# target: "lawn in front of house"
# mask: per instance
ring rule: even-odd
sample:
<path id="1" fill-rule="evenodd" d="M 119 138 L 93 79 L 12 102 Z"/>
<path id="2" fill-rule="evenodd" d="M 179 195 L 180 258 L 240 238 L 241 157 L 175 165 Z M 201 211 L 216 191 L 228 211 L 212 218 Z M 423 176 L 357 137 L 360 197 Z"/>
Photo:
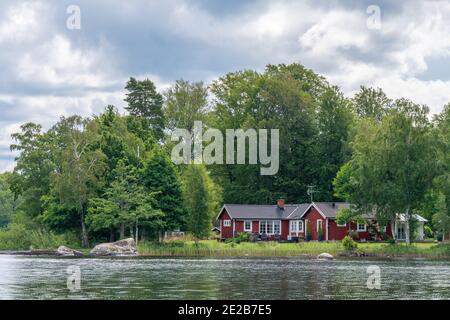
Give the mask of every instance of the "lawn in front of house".
<path id="1" fill-rule="evenodd" d="M 280 243 L 272 241 L 262 242 L 243 242 L 239 243 L 229 242 L 227 243 L 214 240 L 201 240 L 196 243 L 193 241 L 168 241 L 160 243 L 154 242 L 146 242 L 138 244 L 138 250 L 142 256 L 206 256 L 227 257 L 250 256 L 300 256 L 304 255 L 313 256 L 326 252 L 335 255 L 345 251 L 341 242 L 318 242 Z M 434 243 L 415 243 L 408 247 L 403 243 L 394 244 L 384 243 L 358 243 L 357 251 L 378 256 L 393 256 L 430 257 L 441 258 L 450 257 L 450 246 Z"/>

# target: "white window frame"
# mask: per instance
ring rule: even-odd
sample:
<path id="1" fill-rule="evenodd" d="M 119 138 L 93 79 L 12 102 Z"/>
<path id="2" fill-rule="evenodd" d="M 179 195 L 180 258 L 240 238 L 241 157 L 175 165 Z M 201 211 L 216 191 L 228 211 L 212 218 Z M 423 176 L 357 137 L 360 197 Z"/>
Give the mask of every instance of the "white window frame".
<path id="1" fill-rule="evenodd" d="M 357 232 L 366 232 L 367 230 L 367 225 L 365 224 L 357 223 Z M 364 228 L 362 229 L 360 229 L 360 225 L 364 225 Z"/>
<path id="2" fill-rule="evenodd" d="M 273 235 L 277 234 L 274 232 L 275 223 L 278 223 L 279 225 L 279 232 L 278 234 L 281 235 L 281 229 L 282 223 L 281 225 L 281 220 L 259 220 L 259 225 L 258 229 L 259 233 L 264 234 L 262 233 L 269 235 Z M 264 232 L 261 232 L 261 224 L 264 222 L 265 225 Z M 270 225 L 271 232 L 267 232 L 269 228 L 267 227 Z"/>
<path id="3" fill-rule="evenodd" d="M 229 219 L 225 219 L 227 220 L 223 220 L 223 227 L 231 227 L 231 220 Z"/>
<path id="4" fill-rule="evenodd" d="M 303 233 L 304 231 L 304 224 L 302 220 L 290 220 L 290 229 L 289 229 L 291 233 Z"/>
<path id="5" fill-rule="evenodd" d="M 323 227 L 323 223 L 321 219 L 318 219 L 316 222 L 316 231 L 319 232 L 319 224 L 321 225 L 322 233 L 322 234 L 324 233 L 323 230 L 324 232 Z"/>
<path id="6" fill-rule="evenodd" d="M 244 232 L 252 232 L 252 221 L 250 220 L 244 220 Z M 249 223 L 250 225 L 250 227 L 248 228 L 246 228 L 246 223 Z"/>
<path id="7" fill-rule="evenodd" d="M 290 232 L 293 233 L 298 232 L 298 222 L 300 221 L 296 220 L 291 220 L 290 223 Z"/>

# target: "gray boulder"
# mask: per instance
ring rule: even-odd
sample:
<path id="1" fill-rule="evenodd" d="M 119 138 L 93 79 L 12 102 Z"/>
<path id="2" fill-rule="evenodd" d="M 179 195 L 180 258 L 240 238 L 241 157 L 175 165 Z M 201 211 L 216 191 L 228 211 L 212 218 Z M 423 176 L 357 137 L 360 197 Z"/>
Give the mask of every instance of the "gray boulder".
<path id="1" fill-rule="evenodd" d="M 318 255 L 317 258 L 317 259 L 328 260 L 332 260 L 334 259 L 333 255 L 332 255 L 328 253 L 322 253 Z"/>
<path id="2" fill-rule="evenodd" d="M 137 256 L 138 254 L 136 247 L 136 244 L 133 238 L 124 239 L 116 242 L 110 243 L 103 243 L 95 246 L 90 252 L 90 256 Z"/>
<path id="3" fill-rule="evenodd" d="M 69 248 L 64 246 L 60 246 L 56 251 L 56 254 L 60 256 L 75 256 L 80 257 L 78 256 L 83 256 L 83 253 L 79 251 L 72 249 Z"/>

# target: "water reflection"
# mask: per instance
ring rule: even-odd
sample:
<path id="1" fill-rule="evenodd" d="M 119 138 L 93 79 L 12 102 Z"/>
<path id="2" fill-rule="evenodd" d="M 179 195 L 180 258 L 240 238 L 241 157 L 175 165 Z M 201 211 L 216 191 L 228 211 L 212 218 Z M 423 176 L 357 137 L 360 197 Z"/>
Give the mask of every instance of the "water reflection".
<path id="1" fill-rule="evenodd" d="M 433 299 L 450 298 L 450 265 L 444 261 L 378 261 L 356 260 L 320 261 L 295 258 L 198 259 L 79 259 L 41 258 L 10 256 L 0 256 L 0 299 L 205 299 L 418 299 L 422 298 Z M 81 292 L 71 292 L 66 288 L 68 266 L 79 266 L 81 270 Z M 369 290 L 366 285 L 368 275 L 366 271 L 368 266 L 375 264 L 381 268 L 381 290 Z"/>

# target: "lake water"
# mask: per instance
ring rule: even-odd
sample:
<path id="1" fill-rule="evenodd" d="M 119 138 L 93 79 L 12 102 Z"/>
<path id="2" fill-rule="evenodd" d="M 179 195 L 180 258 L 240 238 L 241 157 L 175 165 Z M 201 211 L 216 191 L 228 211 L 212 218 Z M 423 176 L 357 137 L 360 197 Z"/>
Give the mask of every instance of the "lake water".
<path id="1" fill-rule="evenodd" d="M 295 258 L 236 258 L 230 259 L 198 258 L 188 258 L 90 259 L 46 258 L 19 256 L 0 255 L 0 299 L 421 299 L 450 299 L 450 261 L 413 261 L 345 260 L 323 261 Z M 368 289 L 367 284 L 368 277 L 367 268 L 374 265 L 380 268 L 380 289 Z M 68 269 L 81 272 L 80 290 L 72 293 L 67 287 Z"/>

